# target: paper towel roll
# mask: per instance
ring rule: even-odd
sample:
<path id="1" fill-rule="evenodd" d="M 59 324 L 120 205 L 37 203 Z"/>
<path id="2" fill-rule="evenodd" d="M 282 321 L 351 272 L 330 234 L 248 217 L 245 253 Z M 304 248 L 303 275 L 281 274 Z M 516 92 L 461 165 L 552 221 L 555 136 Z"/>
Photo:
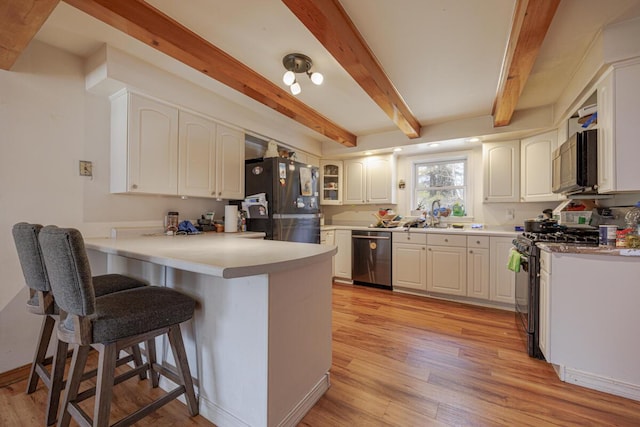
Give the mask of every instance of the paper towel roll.
<path id="1" fill-rule="evenodd" d="M 238 207 L 235 205 L 225 205 L 225 227 L 224 232 L 237 232 L 238 218 Z"/>

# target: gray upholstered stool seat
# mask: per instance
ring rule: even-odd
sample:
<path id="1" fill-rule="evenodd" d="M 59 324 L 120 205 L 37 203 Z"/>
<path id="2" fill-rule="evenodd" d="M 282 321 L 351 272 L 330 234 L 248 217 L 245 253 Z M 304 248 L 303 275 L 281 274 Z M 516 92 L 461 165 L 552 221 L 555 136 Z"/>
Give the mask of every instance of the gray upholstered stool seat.
<path id="1" fill-rule="evenodd" d="M 153 286 L 149 286 L 142 289 L 135 289 L 114 293 L 96 298 L 95 311 L 89 318 L 91 323 L 92 337 L 92 342 L 98 343 L 115 341 L 119 339 L 144 333 L 187 321 L 193 316 L 195 302 L 192 298 L 171 289 Z M 68 332 L 74 332 L 72 318 L 68 316 L 61 326 Z M 172 309 L 159 309 L 159 307 L 169 307 Z"/>
<path id="2" fill-rule="evenodd" d="M 50 284 L 38 238 L 42 225 L 22 222 L 14 225 L 12 231 L 17 252 L 25 280 L 30 292 L 30 297 L 27 301 L 27 311 L 43 316 L 43 320 L 37 347 L 31 367 L 27 390 L 27 394 L 34 392 L 40 379 L 49 389 L 48 394 L 46 420 L 46 425 L 55 424 L 60 394 L 65 385 L 62 376 L 68 345 L 56 343 L 56 355 L 52 358 L 46 358 L 46 352 L 51 340 L 53 329 L 59 310 L 52 296 Z M 145 282 L 121 274 L 107 274 L 93 277 L 96 296 L 101 296 L 124 290 L 146 286 Z M 135 346 L 132 350 L 132 356 L 128 356 L 119 360 L 118 365 L 133 360 L 137 366 L 143 365 L 139 347 Z M 51 374 L 47 369 L 47 365 L 54 364 Z M 141 379 L 146 376 L 142 372 Z M 57 365 L 59 372 L 55 373 Z"/>
<path id="3" fill-rule="evenodd" d="M 68 382 L 64 397 L 63 410 L 58 423 L 59 427 L 68 427 L 72 416 L 80 425 L 90 425 L 102 427 L 109 425 L 111 401 L 114 385 L 133 376 L 130 372 L 115 376 L 116 356 L 121 348 L 146 341 L 148 347 L 154 347 L 155 337 L 167 334 L 178 372 L 174 374 L 155 362 L 154 352 L 145 365 L 132 371 L 148 369 L 153 388 L 158 386 L 158 374 L 166 375 L 178 386 L 163 396 L 117 422 L 119 426 L 130 425 L 172 400 L 184 394 L 190 414 L 197 415 L 198 407 L 179 324 L 192 318 L 195 310 L 195 300 L 172 289 L 151 286 L 110 294 L 96 298 L 90 268 L 81 234 L 78 230 L 47 226 L 42 229 L 39 238 L 52 291 L 60 310 L 60 322 L 58 326 L 58 340 L 73 345 L 74 351 Z M 99 352 L 98 369 L 93 418 L 92 420 L 79 404 L 92 393 L 78 393 L 88 354 L 92 347 Z"/>

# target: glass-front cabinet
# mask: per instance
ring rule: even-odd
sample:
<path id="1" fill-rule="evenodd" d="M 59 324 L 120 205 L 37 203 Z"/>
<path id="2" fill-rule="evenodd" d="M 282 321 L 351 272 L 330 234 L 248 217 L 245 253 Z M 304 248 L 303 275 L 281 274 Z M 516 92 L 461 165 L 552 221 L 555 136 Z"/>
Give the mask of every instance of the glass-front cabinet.
<path id="1" fill-rule="evenodd" d="M 334 160 L 322 160 L 320 169 L 321 173 L 321 193 L 320 204 L 329 205 L 342 205 L 342 187 L 343 165 L 342 161 Z"/>

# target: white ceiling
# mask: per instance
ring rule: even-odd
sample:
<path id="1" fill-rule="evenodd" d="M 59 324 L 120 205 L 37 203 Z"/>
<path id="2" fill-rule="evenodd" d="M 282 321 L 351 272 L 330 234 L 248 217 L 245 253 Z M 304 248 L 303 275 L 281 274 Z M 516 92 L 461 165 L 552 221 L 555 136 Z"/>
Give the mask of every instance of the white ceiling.
<path id="1" fill-rule="evenodd" d="M 339 0 L 407 104 L 422 126 L 426 126 L 491 114 L 516 0 Z M 302 92 L 297 98 L 357 136 L 369 135 L 395 130 L 393 123 L 341 67 L 280 0 L 191 0 L 187 2 L 171 0 L 147 0 L 154 6 L 284 89 L 282 58 L 288 53 L 299 52 L 310 56 L 315 64 L 312 70 L 323 72 L 325 83 L 319 87 L 301 80 Z M 598 31 L 608 24 L 640 15 L 640 0 L 562 0 L 516 110 L 553 104 L 560 96 Z M 192 70 L 170 58 L 61 2 L 37 35 L 37 39 L 84 57 L 89 55 L 105 43 L 180 75 L 255 111 L 271 114 L 268 108 L 227 87 Z M 305 128 L 318 141 L 327 141 L 323 136 Z"/>

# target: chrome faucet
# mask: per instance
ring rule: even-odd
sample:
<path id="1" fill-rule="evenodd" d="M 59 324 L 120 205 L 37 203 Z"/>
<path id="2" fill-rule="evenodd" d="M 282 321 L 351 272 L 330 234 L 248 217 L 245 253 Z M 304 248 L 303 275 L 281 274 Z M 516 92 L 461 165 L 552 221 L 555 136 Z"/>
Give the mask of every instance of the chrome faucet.
<path id="1" fill-rule="evenodd" d="M 429 225 L 430 227 L 434 227 L 438 224 L 440 223 L 440 219 L 439 212 L 441 206 L 440 203 L 440 199 L 437 199 L 432 202 L 430 214 L 430 218 Z M 437 203 L 438 208 L 437 211 L 435 207 Z"/>

